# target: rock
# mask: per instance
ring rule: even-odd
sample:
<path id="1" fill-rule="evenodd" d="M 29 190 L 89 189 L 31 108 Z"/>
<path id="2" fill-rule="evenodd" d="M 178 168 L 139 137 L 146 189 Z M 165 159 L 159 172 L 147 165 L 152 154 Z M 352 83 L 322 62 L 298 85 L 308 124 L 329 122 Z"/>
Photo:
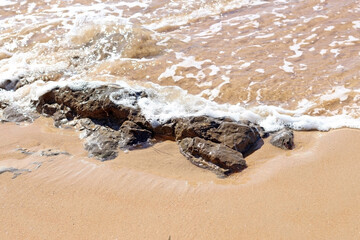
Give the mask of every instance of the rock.
<path id="1" fill-rule="evenodd" d="M 70 156 L 70 154 L 68 152 L 64 151 L 57 150 L 53 149 L 46 149 L 48 150 L 44 150 L 40 152 L 40 156 L 44 156 L 48 157 L 52 156 L 65 155 Z"/>
<path id="2" fill-rule="evenodd" d="M 15 178 L 23 173 L 27 172 L 31 172 L 31 170 L 27 169 L 21 169 L 10 167 L 0 167 L 0 174 L 2 174 L 8 172 L 13 173 L 13 175 L 12 179 L 16 179 Z"/>
<path id="3" fill-rule="evenodd" d="M 174 131 L 176 140 L 178 141 L 188 137 L 198 137 L 203 138 L 208 140 L 211 139 L 217 141 L 216 138 L 215 138 L 211 136 L 214 129 L 216 129 L 220 126 L 221 122 L 213 118 L 205 116 L 202 116 L 198 117 L 182 118 L 174 120 L 176 124 Z"/>
<path id="4" fill-rule="evenodd" d="M 45 106 L 48 110 L 50 104 L 53 107 L 57 108 L 57 113 L 60 109 L 57 105 L 61 106 L 62 109 L 67 108 L 68 118 L 72 115 L 73 118 L 89 118 L 96 121 L 100 124 L 109 126 L 115 129 L 120 127 L 123 122 L 127 120 L 132 111 L 137 108 L 134 106 L 127 106 L 114 103 L 117 101 L 122 101 L 124 96 L 130 102 L 136 103 L 137 98 L 144 97 L 144 92 L 130 92 L 119 87 L 111 86 L 100 86 L 96 88 L 89 87 L 84 89 L 72 89 L 68 87 L 54 89 L 43 95 L 34 103 L 38 112 L 47 114 L 50 112 L 44 108 Z M 135 119 L 139 120 L 139 116 L 137 114 Z"/>
<path id="5" fill-rule="evenodd" d="M 275 146 L 283 149 L 290 150 L 294 148 L 295 147 L 294 140 L 294 135 L 292 130 L 286 129 L 282 129 L 281 131 L 274 133 L 270 141 L 271 144 Z"/>
<path id="6" fill-rule="evenodd" d="M 152 136 L 152 132 L 148 130 L 142 128 L 135 123 L 131 121 L 125 121 L 120 128 L 120 135 L 119 146 L 122 148 L 126 148 L 131 147 L 138 144 L 147 142 Z"/>
<path id="7" fill-rule="evenodd" d="M 108 128 L 102 126 L 97 129 L 90 134 L 89 135 L 85 144 L 85 148 L 89 153 L 89 157 L 94 157 L 101 161 L 104 161 L 113 159 L 117 157 L 118 153 L 117 149 L 118 145 L 119 133 L 113 131 Z"/>
<path id="8" fill-rule="evenodd" d="M 21 108 L 17 106 L 12 105 L 6 107 L 3 112 L 3 119 L 4 121 L 13 122 L 22 122 L 26 121 L 29 122 L 33 122 L 34 119 L 38 117 L 34 114 Z"/>
<path id="9" fill-rule="evenodd" d="M 251 148 L 260 138 L 260 134 L 255 128 L 240 122 L 229 122 L 229 120 L 221 121 L 221 120 L 205 116 L 199 117 L 193 117 L 186 119 L 179 119 L 176 124 L 175 131 L 176 140 L 180 140 L 187 137 L 199 137 L 217 143 L 222 143 L 227 146 L 231 148 L 244 154 L 251 149 Z"/>
<path id="10" fill-rule="evenodd" d="M 33 152 L 27 149 L 23 148 L 19 148 L 15 150 L 18 151 L 23 154 L 27 155 L 31 155 L 35 153 L 36 152 Z"/>
<path id="11" fill-rule="evenodd" d="M 94 157 L 102 161 L 113 159 L 117 157 L 119 149 L 131 149 L 141 146 L 145 146 L 154 139 L 161 140 L 176 140 L 180 146 L 181 152 L 193 163 L 198 166 L 209 169 L 221 176 L 240 171 L 246 167 L 244 156 L 260 146 L 259 142 L 265 134 L 262 128 L 257 124 L 247 121 L 234 121 L 228 118 L 215 118 L 207 116 L 202 116 L 171 119 L 164 123 L 153 127 L 143 115 L 138 105 L 139 99 L 148 97 L 146 91 L 132 91 L 116 85 L 102 85 L 97 87 L 83 86 L 77 88 L 71 87 L 56 88 L 44 94 L 34 103 L 38 112 L 46 116 L 50 116 L 54 118 L 56 126 L 76 126 L 81 132 L 81 137 L 85 139 L 85 148 L 89 153 L 89 157 Z"/>
<path id="12" fill-rule="evenodd" d="M 192 138 L 184 138 L 179 144 L 181 153 L 185 156 L 194 164 L 200 167 L 212 170 L 216 173 L 221 176 L 225 174 L 226 175 L 233 172 L 238 172 L 246 168 L 247 166 L 242 154 L 241 153 L 223 145 L 202 139 L 198 137 Z"/>
<path id="13" fill-rule="evenodd" d="M 169 140 L 175 140 L 175 133 L 174 131 L 176 122 L 172 120 L 170 120 L 166 122 L 167 123 L 156 125 L 158 126 L 153 127 L 153 130 L 155 137 L 162 139 Z"/>
<path id="14" fill-rule="evenodd" d="M 3 89 L 7 91 L 14 90 L 17 83 L 18 83 L 19 79 L 15 78 L 16 79 L 7 79 L 0 81 L 0 89 Z"/>

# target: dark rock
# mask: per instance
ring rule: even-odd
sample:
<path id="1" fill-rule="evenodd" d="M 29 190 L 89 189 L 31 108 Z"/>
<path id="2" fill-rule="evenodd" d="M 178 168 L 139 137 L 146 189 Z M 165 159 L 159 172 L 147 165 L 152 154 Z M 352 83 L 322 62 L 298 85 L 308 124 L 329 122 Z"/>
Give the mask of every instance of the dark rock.
<path id="1" fill-rule="evenodd" d="M 119 147 L 124 148 L 130 147 L 141 143 L 147 142 L 152 136 L 152 132 L 148 130 L 142 128 L 135 123 L 130 121 L 125 121 L 120 128 L 120 134 Z"/>
<path id="2" fill-rule="evenodd" d="M 180 140 L 187 137 L 198 137 L 206 139 L 216 143 L 222 143 L 227 146 L 231 148 L 244 154 L 250 149 L 252 145 L 256 143 L 260 138 L 259 132 L 255 128 L 240 122 L 230 122 L 226 121 L 224 122 L 218 119 L 213 118 L 205 116 L 199 117 L 193 117 L 186 119 L 179 119 L 176 124 L 175 131 L 176 140 Z"/>
<path id="3" fill-rule="evenodd" d="M 292 130 L 286 129 L 282 129 L 281 131 L 274 133 L 270 141 L 271 144 L 275 146 L 283 149 L 290 150 L 294 148 L 295 147 L 294 140 L 294 135 Z"/>
<path id="4" fill-rule="evenodd" d="M 93 120 L 97 120 L 100 124 L 109 126 L 115 129 L 120 127 L 123 122 L 127 120 L 129 116 L 136 107 L 137 106 L 126 106 L 114 103 L 114 101 L 122 100 L 122 98 L 127 98 L 135 103 L 136 103 L 137 98 L 145 96 L 144 92 L 130 92 L 119 87 L 111 86 L 101 86 L 96 88 L 86 88 L 82 90 L 72 89 L 70 87 L 58 88 L 51 91 L 41 96 L 37 102 L 35 102 L 36 108 L 39 113 L 44 113 L 48 114 L 49 110 L 44 110 L 44 105 L 48 109 L 50 104 L 51 106 L 56 108 L 56 103 L 63 108 L 66 107 L 69 109 L 67 118 L 69 118 L 71 114 L 74 119 L 76 117 L 81 118 L 89 118 Z M 147 124 L 144 119 L 140 119 L 139 115 L 135 113 L 134 120 L 141 122 L 145 125 Z"/>
<path id="5" fill-rule="evenodd" d="M 206 140 L 212 139 L 216 141 L 217 141 L 216 138 L 213 138 L 212 135 L 213 130 L 218 128 L 220 126 L 221 122 L 217 119 L 205 116 L 201 116 L 199 117 L 181 118 L 176 120 L 175 133 L 176 140 L 181 140 L 188 137 L 198 137 L 208 139 Z"/>
<path id="6" fill-rule="evenodd" d="M 263 129 L 257 124 L 247 121 L 234 121 L 228 118 L 215 118 L 204 116 L 172 119 L 162 124 L 153 127 L 143 115 L 137 104 L 139 99 L 148 97 L 147 92 L 128 90 L 116 85 L 103 85 L 98 87 L 72 88 L 68 87 L 56 88 L 44 94 L 34 103 L 38 112 L 46 116 L 53 116 L 56 126 L 76 126 L 82 132 L 80 136 L 86 140 L 85 149 L 89 152 L 89 156 L 94 157 L 102 161 L 116 158 L 119 149 L 132 149 L 140 146 L 144 146 L 154 139 L 161 140 L 165 139 L 176 140 L 180 145 L 181 152 L 195 165 L 213 170 L 219 175 L 224 176 L 230 173 L 240 171 L 247 166 L 243 156 L 261 147 L 261 137 L 266 135 Z"/>
<path id="7" fill-rule="evenodd" d="M 221 144 L 218 144 L 196 137 L 192 138 L 184 138 L 179 144 L 181 153 L 185 156 L 194 164 L 200 167 L 212 170 L 219 175 L 227 174 L 240 171 L 246 168 L 247 166 L 242 154 L 239 152 L 232 149 Z"/>
<path id="8" fill-rule="evenodd" d="M 175 140 L 175 133 L 174 131 L 176 122 L 172 120 L 170 120 L 166 122 L 167 123 L 156 125 L 158 126 L 153 127 L 153 131 L 156 138 L 157 137 L 163 139 L 171 140 Z"/>

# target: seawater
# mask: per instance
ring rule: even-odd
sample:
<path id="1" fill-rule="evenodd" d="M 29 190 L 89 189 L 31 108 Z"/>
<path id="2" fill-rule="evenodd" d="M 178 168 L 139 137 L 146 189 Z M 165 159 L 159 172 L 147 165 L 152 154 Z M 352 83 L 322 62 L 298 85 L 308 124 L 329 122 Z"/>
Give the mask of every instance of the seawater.
<path id="1" fill-rule="evenodd" d="M 7 101 L 24 108 L 31 108 L 31 101 L 55 86 L 69 85 L 77 88 L 116 83 L 131 90 L 142 89 L 147 91 L 149 96 L 138 103 L 147 118 L 155 124 L 176 116 L 208 115 L 217 117 L 226 116 L 239 120 L 246 119 L 257 122 L 268 130 L 275 130 L 286 126 L 300 130 L 316 129 L 321 130 L 344 127 L 360 128 L 360 1 L 314 0 L 309 1 L 293 0 L 244 0 L 190 1 L 178 0 L 166 1 L 158 0 L 112 1 L 98 0 L 94 1 L 76 0 L 0 0 L 0 84 L 15 82 L 21 79 L 23 85 L 15 91 L 10 89 L 0 91 L 0 101 Z M 131 104 L 131 98 L 118 104 Z"/>

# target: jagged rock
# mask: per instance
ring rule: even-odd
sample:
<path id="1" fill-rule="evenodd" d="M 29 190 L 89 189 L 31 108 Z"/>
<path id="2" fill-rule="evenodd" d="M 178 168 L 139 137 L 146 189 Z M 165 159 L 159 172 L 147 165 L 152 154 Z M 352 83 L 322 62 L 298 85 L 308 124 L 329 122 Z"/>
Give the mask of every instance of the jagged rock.
<path id="1" fill-rule="evenodd" d="M 3 119 L 4 121 L 13 122 L 25 122 L 23 121 L 33 122 L 33 120 L 38 116 L 36 116 L 32 113 L 23 109 L 21 109 L 17 106 L 8 106 L 4 109 L 3 114 Z"/>
<path id="2" fill-rule="evenodd" d="M 214 118 L 207 116 L 203 116 L 171 119 L 164 123 L 153 127 L 149 121 L 145 118 L 137 104 L 139 99 L 148 97 L 146 92 L 128 90 L 116 85 L 103 85 L 98 87 L 72 88 L 68 87 L 56 88 L 39 97 L 39 100 L 34 103 L 38 112 L 54 118 L 56 126 L 76 126 L 81 132 L 81 137 L 85 139 L 85 149 L 89 152 L 89 156 L 94 157 L 102 161 L 116 158 L 119 149 L 130 149 L 145 145 L 154 139 L 166 139 L 175 140 L 179 143 L 181 152 L 193 163 L 198 166 L 210 169 L 222 176 L 234 172 L 240 171 L 246 167 L 244 156 L 259 146 L 259 142 L 267 133 L 257 124 L 247 121 L 234 121 L 228 118 Z"/>
<path id="3" fill-rule="evenodd" d="M 271 144 L 275 146 L 283 149 L 290 150 L 294 148 L 295 147 L 294 140 L 294 135 L 292 130 L 286 129 L 282 129 L 281 131 L 274 133 L 270 141 Z"/>
<path id="4" fill-rule="evenodd" d="M 118 154 L 117 148 L 118 148 L 120 136 L 119 132 L 114 131 L 106 127 L 101 126 L 94 131 L 90 133 L 85 144 L 85 148 L 89 153 L 89 157 L 94 157 L 102 161 L 109 160 L 116 158 Z"/>
<path id="5" fill-rule="evenodd" d="M 125 121 L 120 128 L 120 138 L 119 145 L 121 148 L 125 148 L 142 143 L 147 142 L 152 136 L 152 132 L 148 130 L 142 128 L 135 123 L 130 121 Z"/>
<path id="6" fill-rule="evenodd" d="M 199 117 L 193 117 L 185 119 L 179 119 L 176 124 L 175 131 L 176 140 L 180 140 L 187 137 L 198 137 L 206 139 L 216 143 L 222 143 L 227 146 L 231 148 L 244 154 L 260 139 L 259 133 L 255 128 L 240 122 L 230 122 L 230 120 L 221 121 L 221 120 L 205 116 Z"/>
<path id="7" fill-rule="evenodd" d="M 241 153 L 232 149 L 221 144 L 217 144 L 213 142 L 202 139 L 198 137 L 192 138 L 184 138 L 179 144 L 181 153 L 185 156 L 194 164 L 200 167 L 212 170 L 219 175 L 227 174 L 240 171 L 247 167 L 246 163 Z"/>
<path id="8" fill-rule="evenodd" d="M 176 121 L 172 120 L 170 120 L 166 122 L 166 123 L 158 125 L 152 128 L 155 136 L 156 137 L 163 139 L 171 140 L 175 140 L 175 130 Z"/>
<path id="9" fill-rule="evenodd" d="M 130 92 L 123 89 L 123 88 L 111 86 L 100 86 L 96 88 L 72 89 L 70 87 L 58 88 L 48 92 L 40 97 L 36 103 L 36 108 L 39 113 L 44 113 L 48 114 L 49 111 L 44 112 L 44 106 L 47 106 L 48 109 L 50 104 L 51 105 L 56 107 L 56 103 L 63 108 L 66 107 L 70 110 L 66 112 L 68 114 L 67 119 L 72 115 L 72 117 L 84 118 L 88 118 L 99 121 L 100 125 L 107 125 L 113 128 L 119 128 L 123 122 L 127 120 L 130 114 L 134 108 L 130 106 L 126 106 L 117 104 L 113 101 L 118 101 L 125 97 L 130 100 L 133 99 L 135 103 L 138 97 L 144 97 L 145 92 Z"/>

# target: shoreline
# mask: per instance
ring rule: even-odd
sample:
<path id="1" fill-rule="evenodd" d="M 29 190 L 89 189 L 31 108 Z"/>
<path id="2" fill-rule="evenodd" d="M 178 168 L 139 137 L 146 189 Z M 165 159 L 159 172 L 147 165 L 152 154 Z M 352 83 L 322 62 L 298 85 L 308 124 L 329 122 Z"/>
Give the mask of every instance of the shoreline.
<path id="1" fill-rule="evenodd" d="M 169 239 L 219 239 L 239 238 L 244 239 L 278 239 L 284 237 L 292 239 L 314 238 L 339 239 L 355 239 L 359 237 L 360 224 L 356 222 L 360 214 L 357 205 L 360 200 L 360 191 L 356 184 L 360 181 L 360 151 L 356 148 L 360 138 L 360 131 L 352 129 L 341 129 L 328 132 L 295 132 L 295 150 L 286 151 L 273 147 L 266 138 L 264 146 L 246 158 L 249 167 L 241 173 L 234 174 L 225 179 L 219 179 L 211 172 L 194 166 L 179 153 L 176 143 L 166 141 L 149 148 L 120 154 L 115 160 L 103 162 L 88 158 L 75 131 L 68 129 L 57 129 L 52 126 L 52 120 L 42 118 L 27 126 L 9 123 L 1 124 L 0 128 L 3 133 L 10 134 L 10 139 L 0 139 L 1 158 L 0 166 L 26 168 L 34 162 L 42 162 L 41 166 L 31 172 L 22 174 L 13 179 L 11 173 L 0 174 L 0 202 L 2 206 L 0 238 L 5 239 L 41 239 L 48 238 L 67 239 L 71 238 L 90 239 L 104 238 L 109 239 Z M 35 154 L 28 156 L 13 150 L 19 146 L 37 152 L 41 150 L 51 148 L 69 152 L 72 155 L 61 155 L 46 157 Z"/>

